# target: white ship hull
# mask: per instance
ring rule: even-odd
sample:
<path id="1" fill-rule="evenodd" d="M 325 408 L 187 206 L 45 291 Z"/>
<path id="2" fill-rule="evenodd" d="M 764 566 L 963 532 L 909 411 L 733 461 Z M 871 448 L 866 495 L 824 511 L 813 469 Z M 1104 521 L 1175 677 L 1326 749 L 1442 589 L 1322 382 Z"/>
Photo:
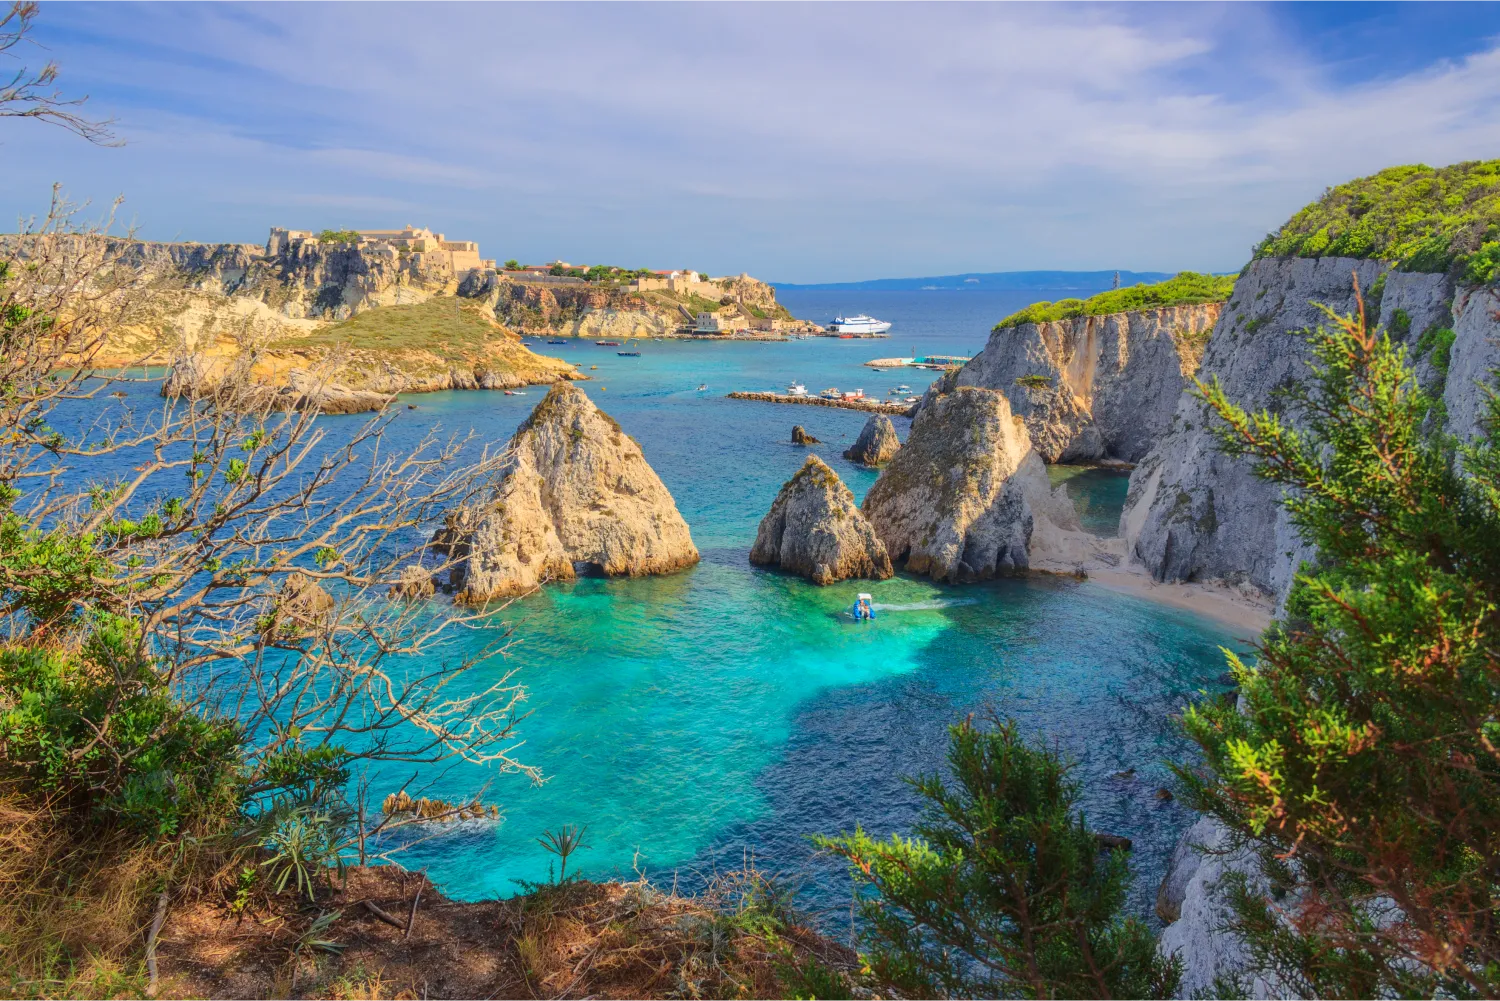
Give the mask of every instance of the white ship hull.
<path id="1" fill-rule="evenodd" d="M 841 317 L 829 324 L 828 330 L 842 334 L 862 334 L 883 333 L 891 329 L 892 323 L 865 316 L 846 318 Z"/>

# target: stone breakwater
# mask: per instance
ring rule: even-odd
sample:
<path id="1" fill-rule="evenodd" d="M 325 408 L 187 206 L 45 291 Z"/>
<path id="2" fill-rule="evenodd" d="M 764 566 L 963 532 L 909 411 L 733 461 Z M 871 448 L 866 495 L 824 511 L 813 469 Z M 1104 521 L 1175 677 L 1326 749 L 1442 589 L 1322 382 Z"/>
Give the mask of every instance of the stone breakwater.
<path id="1" fill-rule="evenodd" d="M 829 407 L 900 416 L 911 416 L 916 405 L 864 399 L 854 400 L 835 400 L 818 397 L 762 392 L 732 392 L 726 395 L 729 399 L 751 400 L 764 402 Z"/>

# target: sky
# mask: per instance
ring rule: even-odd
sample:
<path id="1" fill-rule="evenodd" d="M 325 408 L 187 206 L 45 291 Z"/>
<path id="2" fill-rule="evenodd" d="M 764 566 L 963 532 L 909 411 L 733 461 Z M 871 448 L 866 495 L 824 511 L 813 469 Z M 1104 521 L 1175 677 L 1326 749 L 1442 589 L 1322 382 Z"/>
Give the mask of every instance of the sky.
<path id="1" fill-rule="evenodd" d="M 271 225 L 302 229 L 423 226 L 478 243 L 486 257 L 704 270 L 796 283 L 1031 269 L 1236 270 L 1259 239 L 1331 185 L 1396 164 L 1500 157 L 1500 4 L 692 4 L 570 3 L 106 4 L 43 2 L 27 63 L 55 60 L 65 96 L 89 95 L 89 114 L 113 118 L 122 146 L 99 149 L 57 128 L 30 120 L 0 119 L 0 212 L 17 221 L 44 209 L 53 182 L 96 215 L 123 195 L 120 217 L 144 239 L 263 243 Z"/>

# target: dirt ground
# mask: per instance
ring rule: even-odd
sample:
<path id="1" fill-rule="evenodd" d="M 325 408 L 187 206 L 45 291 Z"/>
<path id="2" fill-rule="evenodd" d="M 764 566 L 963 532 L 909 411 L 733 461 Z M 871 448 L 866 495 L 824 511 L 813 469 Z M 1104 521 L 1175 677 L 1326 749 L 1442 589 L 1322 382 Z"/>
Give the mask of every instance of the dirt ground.
<path id="1" fill-rule="evenodd" d="M 315 902 L 286 894 L 237 914 L 227 898 L 183 902 L 170 910 L 159 939 L 160 998 L 605 998 L 845 996 L 858 963 L 852 950 L 818 936 L 753 885 L 757 877 L 727 882 L 705 897 L 685 898 L 639 883 L 571 882 L 512 899 L 466 903 L 447 900 L 421 874 L 383 867 L 348 870 L 345 882 L 321 889 Z"/>

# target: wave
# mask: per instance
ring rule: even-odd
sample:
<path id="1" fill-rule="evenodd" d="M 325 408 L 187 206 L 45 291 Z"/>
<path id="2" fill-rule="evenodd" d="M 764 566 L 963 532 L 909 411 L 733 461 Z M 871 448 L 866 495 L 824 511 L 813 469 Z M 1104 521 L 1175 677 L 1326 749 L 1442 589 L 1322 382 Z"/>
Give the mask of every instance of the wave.
<path id="1" fill-rule="evenodd" d="M 977 598 L 954 598 L 952 599 L 936 599 L 905 604 L 872 603 L 875 611 L 909 611 L 932 610 L 978 603 Z"/>

